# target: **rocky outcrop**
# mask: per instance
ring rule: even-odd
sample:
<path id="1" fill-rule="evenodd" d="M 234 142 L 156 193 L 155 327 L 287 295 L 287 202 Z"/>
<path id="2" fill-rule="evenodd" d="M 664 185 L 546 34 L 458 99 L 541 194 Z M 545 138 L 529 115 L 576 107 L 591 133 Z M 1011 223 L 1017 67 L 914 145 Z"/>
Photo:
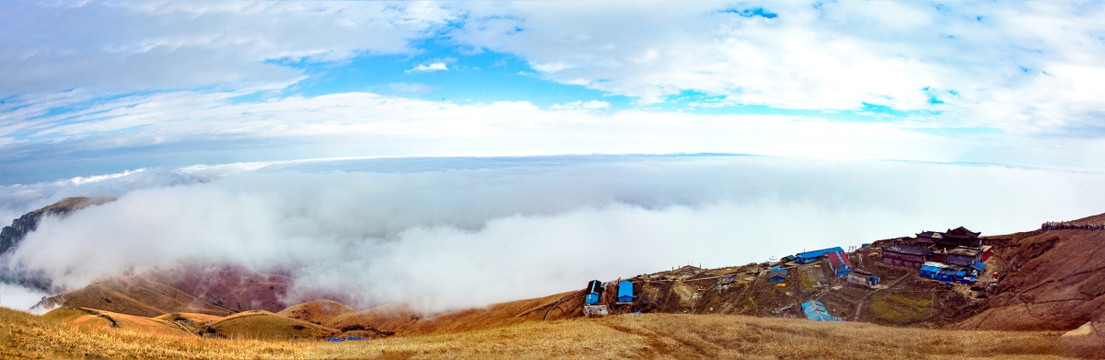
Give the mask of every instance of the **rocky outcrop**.
<path id="1" fill-rule="evenodd" d="M 5 263 L 4 255 L 13 251 L 28 234 L 36 230 L 43 217 L 48 216 L 66 216 L 78 210 L 114 201 L 113 198 L 71 197 L 28 213 L 12 221 L 11 225 L 0 228 L 0 282 L 13 283 L 27 287 L 50 291 L 52 283 L 50 279 L 40 274 L 30 273 L 9 268 Z"/>
<path id="2" fill-rule="evenodd" d="M 13 220 L 11 226 L 5 226 L 0 232 L 0 255 L 16 247 L 25 236 L 36 229 L 40 220 L 45 216 L 65 216 L 77 210 L 92 206 L 99 205 L 115 200 L 110 198 L 69 197 L 53 204 L 31 212 Z"/>

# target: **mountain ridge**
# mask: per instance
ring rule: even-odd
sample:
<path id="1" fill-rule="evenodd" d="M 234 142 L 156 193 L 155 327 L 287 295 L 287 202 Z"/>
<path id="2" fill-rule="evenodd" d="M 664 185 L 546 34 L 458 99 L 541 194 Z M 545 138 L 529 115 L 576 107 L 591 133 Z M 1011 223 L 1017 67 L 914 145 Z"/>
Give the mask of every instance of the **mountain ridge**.
<path id="1" fill-rule="evenodd" d="M 801 317 L 801 312 L 795 304 L 812 299 L 822 301 L 830 312 L 847 320 L 895 326 L 980 330 L 1069 331 L 1088 325 L 1105 325 L 1105 266 L 1105 233 L 1085 226 L 1105 222 L 1105 213 L 1063 223 L 1072 226 L 1050 229 L 1047 222 L 1039 229 L 1012 234 L 982 237 L 982 243 L 994 247 L 994 255 L 978 284 L 952 286 L 918 276 L 914 270 L 886 265 L 878 261 L 883 248 L 899 239 L 878 240 L 846 256 L 859 268 L 883 276 L 883 288 L 869 288 L 851 285 L 834 276 L 825 262 L 789 266 L 793 273 L 784 287 L 767 281 L 768 263 L 706 269 L 690 266 L 627 278 L 635 284 L 637 300 L 629 304 L 616 303 L 616 281 L 608 281 L 602 303 L 614 314 L 653 313 L 735 314 L 762 317 Z M 283 304 L 280 299 L 293 279 L 284 273 L 260 273 L 230 266 L 202 268 L 179 268 L 100 280 L 88 286 L 48 298 L 41 304 L 56 307 L 66 320 L 81 319 L 80 311 L 97 318 L 112 313 L 193 325 L 179 327 L 187 333 L 219 337 L 257 335 L 265 338 L 350 336 L 377 338 L 463 332 L 514 325 L 535 321 L 561 320 L 583 317 L 584 289 L 475 308 L 426 315 L 401 302 L 357 311 L 334 300 L 315 300 L 297 304 Z M 265 326 L 292 330 L 271 332 L 257 330 Z M 911 306 L 920 310 L 913 312 L 891 311 Z M 249 321 L 226 321 L 239 318 L 250 313 Z M 207 319 L 197 323 L 188 317 Z"/>

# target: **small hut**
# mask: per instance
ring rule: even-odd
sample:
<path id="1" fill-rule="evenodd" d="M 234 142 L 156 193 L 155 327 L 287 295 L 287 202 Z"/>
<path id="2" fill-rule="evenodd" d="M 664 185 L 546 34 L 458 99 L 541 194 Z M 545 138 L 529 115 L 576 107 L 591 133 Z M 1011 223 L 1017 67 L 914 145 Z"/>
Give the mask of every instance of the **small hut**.
<path id="1" fill-rule="evenodd" d="M 843 277 L 852 271 L 852 266 L 846 255 L 842 252 L 833 252 L 825 255 L 831 267 L 838 277 Z"/>
<path id="2" fill-rule="evenodd" d="M 782 268 L 778 266 L 774 266 L 776 267 L 772 267 L 769 273 L 769 282 L 773 284 L 778 284 L 785 283 L 789 275 L 787 269 Z"/>
<path id="3" fill-rule="evenodd" d="M 618 303 L 632 303 L 634 300 L 634 287 L 632 282 L 628 280 L 622 280 L 618 285 Z"/>
<path id="4" fill-rule="evenodd" d="M 809 320 L 818 321 L 843 321 L 843 319 L 839 317 L 833 317 L 828 311 L 824 304 L 816 300 L 812 300 L 801 304 L 802 311 Z"/>
<path id="5" fill-rule="evenodd" d="M 851 284 L 854 284 L 866 287 L 873 288 L 878 285 L 880 280 L 879 276 L 866 272 L 859 270 L 854 270 L 846 276 L 846 281 Z"/>
<path id="6" fill-rule="evenodd" d="M 604 288 L 603 284 L 598 280 L 590 281 L 586 290 L 585 301 L 585 305 L 593 305 L 598 304 L 601 299 Z"/>

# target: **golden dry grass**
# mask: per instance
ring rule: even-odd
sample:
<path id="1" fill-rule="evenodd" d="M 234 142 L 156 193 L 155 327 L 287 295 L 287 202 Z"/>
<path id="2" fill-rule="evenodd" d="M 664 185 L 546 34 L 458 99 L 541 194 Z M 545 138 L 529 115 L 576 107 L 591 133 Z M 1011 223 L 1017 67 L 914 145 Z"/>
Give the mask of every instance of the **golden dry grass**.
<path id="1" fill-rule="evenodd" d="M 98 310 L 78 308 L 62 307 L 53 310 L 43 316 L 44 318 L 64 321 L 89 327 L 105 329 L 114 327 L 115 328 L 153 334 L 187 336 L 180 328 L 169 321 L 160 319 L 143 317 Z"/>
<path id="2" fill-rule="evenodd" d="M 116 312 L 142 316 L 155 316 L 171 312 L 186 312 L 205 313 L 225 316 L 234 313 L 227 309 L 218 307 L 197 299 L 191 295 L 171 286 L 142 277 L 118 277 L 94 283 L 78 290 L 55 296 L 47 300 L 47 305 L 53 306 L 60 305 L 101 309 Z"/>
<path id="3" fill-rule="evenodd" d="M 484 330 L 403 338 L 393 338 L 356 345 L 326 344 L 317 347 L 323 357 L 380 358 L 410 358 L 473 357 L 524 358 L 685 359 L 689 358 L 762 359 L 923 359 L 1015 358 L 1032 359 L 1060 358 L 1063 351 L 1057 341 L 1058 333 L 941 331 L 895 328 L 855 323 L 820 323 L 803 320 L 768 319 L 729 315 L 694 315 L 657 314 L 638 316 L 618 316 L 595 319 L 578 319 L 549 322 L 532 322 Z"/>
<path id="4" fill-rule="evenodd" d="M 301 320 L 292 319 L 263 310 L 252 310 L 229 316 L 211 324 L 210 328 L 218 334 L 229 338 L 238 339 L 287 340 L 296 339 L 321 339 L 337 334 L 336 330 Z"/>
<path id="5" fill-rule="evenodd" d="M 222 319 L 225 317 L 215 315 L 196 313 L 181 312 L 177 313 L 164 314 L 153 318 L 154 319 L 167 321 L 182 320 L 188 320 L 196 322 L 214 322 Z"/>
<path id="6" fill-rule="evenodd" d="M 948 359 L 990 358 L 995 359 L 1055 359 L 1071 352 L 1059 341 L 1059 332 L 1012 332 L 937 330 L 887 327 L 861 323 L 822 323 L 796 319 L 772 319 L 730 315 L 647 314 L 640 316 L 613 316 L 602 318 L 523 322 L 504 326 L 364 341 L 336 343 L 317 341 L 267 341 L 168 336 L 117 328 L 92 328 L 0 308 L 0 358 L 67 358 L 78 357 L 111 358 L 364 358 L 372 359 L 479 358 L 542 359 L 548 358 L 647 359 L 725 358 L 730 359 Z"/>
<path id="7" fill-rule="evenodd" d="M 127 329 L 83 326 L 7 309 L 0 308 L 0 359 L 104 358 L 109 359 L 173 359 L 178 358 L 201 359 L 272 358 L 312 358 L 312 353 L 293 342 L 274 342 L 201 338 L 197 336 L 172 336 Z"/>
<path id="8" fill-rule="evenodd" d="M 324 324 L 329 322 L 338 316 L 354 312 L 354 310 L 345 305 L 336 301 L 323 299 L 310 301 L 290 306 L 276 313 L 286 317 L 305 321 L 318 324 Z"/>

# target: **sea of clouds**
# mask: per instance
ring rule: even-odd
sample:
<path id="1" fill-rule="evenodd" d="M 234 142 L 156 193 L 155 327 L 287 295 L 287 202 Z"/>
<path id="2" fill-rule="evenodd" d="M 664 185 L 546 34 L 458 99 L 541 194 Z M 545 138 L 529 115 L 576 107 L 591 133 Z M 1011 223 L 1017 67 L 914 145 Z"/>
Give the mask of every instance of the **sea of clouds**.
<path id="1" fill-rule="evenodd" d="M 582 288 L 589 279 L 612 280 L 689 264 L 713 267 L 747 264 L 823 247 L 857 245 L 875 240 L 964 225 L 985 235 L 1030 230 L 1043 221 L 1072 219 L 1105 212 L 1105 174 L 992 166 L 873 161 L 842 161 L 712 155 L 708 156 L 579 156 L 519 158 L 381 159 L 203 166 L 175 169 L 150 169 L 115 175 L 0 187 L 0 214 L 11 218 L 68 196 L 112 196 L 119 200 L 59 218 L 49 217 L 14 250 L 0 258 L 0 270 L 34 272 L 46 275 L 59 287 L 74 289 L 104 277 L 190 263 L 230 263 L 256 270 L 290 269 L 295 280 L 286 300 L 301 301 L 321 292 L 343 294 L 358 308 L 406 300 L 429 312 L 490 304 Z M 43 294 L 8 284 L 0 286 L 0 305 L 26 309 Z"/>

